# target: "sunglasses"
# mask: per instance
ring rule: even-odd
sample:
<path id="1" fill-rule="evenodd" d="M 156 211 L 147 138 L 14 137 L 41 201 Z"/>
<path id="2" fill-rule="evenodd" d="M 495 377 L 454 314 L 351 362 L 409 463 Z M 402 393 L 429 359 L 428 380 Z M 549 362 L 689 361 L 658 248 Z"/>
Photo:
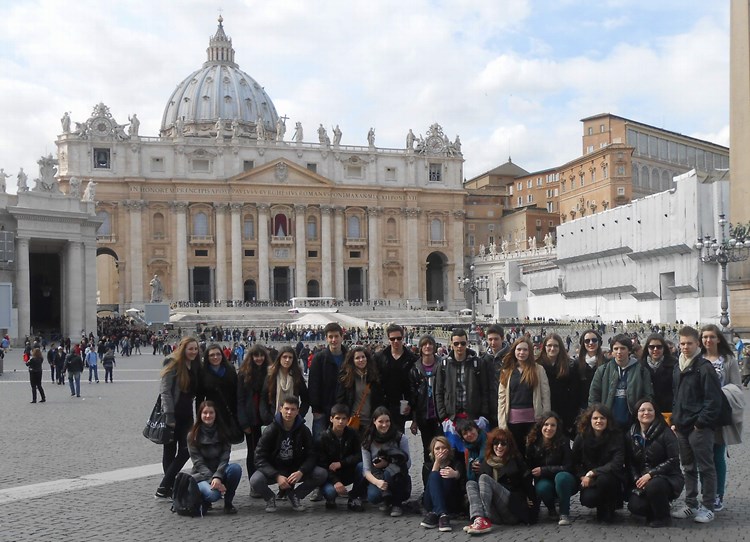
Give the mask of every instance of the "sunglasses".
<path id="1" fill-rule="evenodd" d="M 584 339 L 584 343 L 587 344 L 596 344 L 600 341 L 599 340 L 598 338 L 586 338 L 588 339 Z"/>
<path id="2" fill-rule="evenodd" d="M 404 338 L 400 336 L 398 337 L 389 337 L 389 341 L 393 342 L 396 341 L 402 341 L 403 339 Z"/>
<path id="3" fill-rule="evenodd" d="M 661 350 L 665 347 L 663 345 L 659 344 L 655 345 L 648 345 L 648 349 L 653 350 Z"/>
<path id="4" fill-rule="evenodd" d="M 455 341 L 451 344 L 453 344 L 453 346 L 466 346 L 467 344 L 467 342 L 465 341 Z"/>
<path id="5" fill-rule="evenodd" d="M 493 443 L 493 446 L 507 446 L 508 444 L 509 443 L 505 440 L 498 440 Z"/>

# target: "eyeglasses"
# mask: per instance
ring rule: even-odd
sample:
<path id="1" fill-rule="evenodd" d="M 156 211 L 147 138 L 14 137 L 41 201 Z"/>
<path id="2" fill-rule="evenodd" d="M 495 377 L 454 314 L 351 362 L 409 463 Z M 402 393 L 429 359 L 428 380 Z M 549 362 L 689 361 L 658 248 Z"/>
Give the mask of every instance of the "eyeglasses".
<path id="1" fill-rule="evenodd" d="M 209 353 L 208 357 L 222 357 L 222 354 L 218 352 L 211 352 L 213 353 Z"/>
<path id="2" fill-rule="evenodd" d="M 599 341 L 599 339 L 597 338 L 587 338 L 582 341 L 586 344 L 597 344 Z"/>
<path id="3" fill-rule="evenodd" d="M 451 344 L 453 344 L 453 346 L 466 346 L 467 344 L 467 342 L 465 341 L 455 341 Z"/>
<path id="4" fill-rule="evenodd" d="M 508 444 L 509 443 L 505 440 L 498 440 L 493 443 L 493 446 L 507 446 Z"/>
<path id="5" fill-rule="evenodd" d="M 396 341 L 402 341 L 403 339 L 403 337 L 399 336 L 397 337 L 389 337 L 389 341 L 393 342 Z"/>
<path id="6" fill-rule="evenodd" d="M 649 346 L 648 344 L 648 349 L 653 350 L 661 350 L 665 347 L 663 345 L 659 344 L 650 344 Z"/>

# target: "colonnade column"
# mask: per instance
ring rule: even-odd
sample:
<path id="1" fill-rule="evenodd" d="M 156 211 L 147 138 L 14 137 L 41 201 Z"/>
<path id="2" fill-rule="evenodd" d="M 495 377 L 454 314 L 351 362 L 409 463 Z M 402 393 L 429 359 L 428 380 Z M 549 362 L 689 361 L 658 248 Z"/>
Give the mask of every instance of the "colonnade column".
<path id="1" fill-rule="evenodd" d="M 97 328 L 96 306 L 97 302 L 96 257 L 97 248 L 95 239 L 93 238 L 88 242 L 84 242 L 83 246 L 84 256 L 84 280 L 85 278 L 84 287 L 85 292 L 84 295 L 85 303 L 83 320 L 84 329 L 88 332 L 96 332 Z"/>
<path id="2" fill-rule="evenodd" d="M 268 228 L 269 214 L 269 205 L 262 203 L 257 204 L 258 214 L 258 301 L 270 301 L 269 266 L 269 232 Z"/>
<path id="3" fill-rule="evenodd" d="M 175 231 L 176 235 L 175 243 L 176 249 L 176 265 L 175 274 L 176 278 L 175 299 L 181 301 L 190 301 L 188 274 L 187 255 L 187 246 L 188 242 L 187 235 L 187 202 L 173 202 L 172 206 L 175 212 L 174 214 L 176 223 Z"/>
<path id="4" fill-rule="evenodd" d="M 228 204 L 224 203 L 214 203 L 215 213 L 216 249 L 216 268 L 214 277 L 215 279 L 215 300 L 219 300 L 223 301 L 227 299 L 227 295 L 226 244 L 226 229 L 225 221 Z"/>
<path id="5" fill-rule="evenodd" d="M 18 237 L 16 241 L 16 300 L 18 316 L 18 340 L 23 341 L 26 336 L 30 336 L 30 274 L 29 251 L 29 239 Z"/>
<path id="6" fill-rule="evenodd" d="M 334 249 L 334 269 L 335 297 L 340 300 L 344 300 L 346 293 L 344 279 L 344 260 L 343 251 L 345 239 L 343 224 L 344 207 L 338 206 L 334 206 L 334 233 L 333 237 Z"/>
<path id="7" fill-rule="evenodd" d="M 453 269 L 453 277 L 448 277 L 446 290 L 451 298 L 446 300 L 446 309 L 451 305 L 449 304 L 460 297 L 461 293 L 456 291 L 457 287 L 457 277 L 464 275 L 464 254 L 463 250 L 464 228 L 465 211 L 461 209 L 457 209 L 453 211 L 453 230 L 452 234 L 453 240 L 453 258 L 454 262 Z"/>
<path id="8" fill-rule="evenodd" d="M 67 242 L 65 256 L 65 289 L 66 309 L 65 307 L 67 335 L 72 340 L 80 340 L 81 333 L 84 331 L 83 319 L 84 303 L 84 278 L 82 272 L 83 265 L 82 242 Z"/>
<path id="9" fill-rule="evenodd" d="M 419 297 L 419 293 L 418 289 L 419 283 L 419 278 L 418 274 L 419 266 L 418 225 L 418 218 L 421 212 L 420 208 L 406 208 L 405 212 L 407 219 L 407 248 L 405 256 L 406 266 L 406 288 L 405 288 L 407 300 L 411 302 L 416 301 Z"/>
<path id="10" fill-rule="evenodd" d="M 125 204 L 129 211 L 129 241 L 130 274 L 131 296 L 130 301 L 132 305 L 141 305 L 144 301 L 143 268 L 142 219 L 142 209 L 147 206 L 143 201 L 131 200 Z"/>
<path id="11" fill-rule="evenodd" d="M 296 296 L 307 296 L 306 251 L 305 227 L 306 225 L 306 205 L 299 204 L 295 206 L 295 257 L 296 277 L 295 292 Z"/>
<path id="12" fill-rule="evenodd" d="M 368 255 L 369 279 L 368 283 L 369 287 L 369 301 L 375 301 L 381 297 L 380 284 L 381 273 L 380 254 L 380 243 L 378 227 L 378 217 L 381 213 L 381 209 L 377 207 L 371 207 L 367 209 L 368 219 Z"/>
<path id="13" fill-rule="evenodd" d="M 244 300 L 244 290 L 242 268 L 242 261 L 244 254 L 242 247 L 241 222 L 241 213 L 243 204 L 239 203 L 231 203 L 231 274 L 232 296 L 232 300 Z"/>
<path id="14" fill-rule="evenodd" d="M 331 249 L 331 214 L 332 210 L 331 206 L 321 205 L 321 250 L 322 272 L 322 297 L 333 297 L 332 272 Z"/>

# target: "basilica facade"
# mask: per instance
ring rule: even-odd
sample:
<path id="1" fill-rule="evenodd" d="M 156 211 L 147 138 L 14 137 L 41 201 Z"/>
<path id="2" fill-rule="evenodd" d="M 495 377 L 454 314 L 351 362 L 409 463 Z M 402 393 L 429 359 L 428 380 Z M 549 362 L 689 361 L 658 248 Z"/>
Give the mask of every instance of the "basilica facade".
<path id="1" fill-rule="evenodd" d="M 450 140 L 437 122 L 418 135 L 405 128 L 405 146 L 397 149 L 377 147 L 375 130 L 362 134 L 363 146 L 342 145 L 340 126 L 310 130 L 316 135 L 311 143 L 300 123 L 279 115 L 265 90 L 235 63 L 234 50 L 220 18 L 217 31 L 210 40 L 205 63 L 179 84 L 167 101 L 158 136 L 141 136 L 138 115 L 128 115 L 128 123 L 121 123 L 103 102 L 95 106 L 90 117 L 78 123 L 65 114 L 57 142 L 60 182 L 63 189 L 93 180 L 97 214 L 102 223 L 97 232 L 98 302 L 126 308 L 150 301 L 150 282 L 158 276 L 165 300 L 172 302 L 211 302 L 215 301 L 286 302 L 290 297 L 307 296 L 349 300 L 410 302 L 411 306 L 464 307 L 464 301 L 455 284 L 463 272 L 464 209 L 463 162 L 459 137 Z"/>

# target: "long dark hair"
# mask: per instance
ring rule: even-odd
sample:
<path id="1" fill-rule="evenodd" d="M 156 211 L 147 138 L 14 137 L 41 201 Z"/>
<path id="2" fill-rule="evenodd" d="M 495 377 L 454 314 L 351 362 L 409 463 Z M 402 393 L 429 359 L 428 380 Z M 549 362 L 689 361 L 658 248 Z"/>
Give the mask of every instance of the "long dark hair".
<path id="1" fill-rule="evenodd" d="M 700 341 L 702 354 L 706 354 L 706 350 L 703 345 L 702 336 L 704 332 L 712 332 L 717 336 L 718 342 L 717 346 L 718 354 L 726 359 L 728 359 L 735 356 L 735 352 L 728 342 L 726 338 L 719 328 L 719 327 L 714 324 L 709 324 L 702 327 L 700 331 L 701 340 Z"/>
<path id="2" fill-rule="evenodd" d="M 579 369 L 581 369 L 580 374 L 582 380 L 586 378 L 586 374 L 585 370 L 587 366 L 585 358 L 587 353 L 584 342 L 586 335 L 593 334 L 598 338 L 598 346 L 595 356 L 596 354 L 597 361 L 594 370 L 606 362 L 602 348 L 602 336 L 596 329 L 589 329 L 580 335 L 579 343 L 578 360 Z"/>
<path id="3" fill-rule="evenodd" d="M 594 413 L 598 412 L 604 416 L 607 420 L 607 424 L 604 433 L 607 433 L 616 430 L 611 410 L 605 405 L 601 403 L 595 403 L 591 405 L 579 415 L 577 422 L 577 427 L 578 433 L 587 436 L 593 436 L 593 429 L 591 425 L 591 420 Z"/>
<path id="4" fill-rule="evenodd" d="M 648 359 L 649 355 L 649 351 L 648 346 L 652 341 L 658 341 L 662 346 L 663 360 L 669 360 L 673 357 L 670 349 L 665 338 L 659 333 L 652 333 L 645 341 L 643 350 L 640 357 L 640 362 L 646 363 Z"/>
<path id="5" fill-rule="evenodd" d="M 198 437 L 201 428 L 205 426 L 202 420 L 202 413 L 204 409 L 209 407 L 214 409 L 215 415 L 214 425 L 216 426 L 220 441 L 226 444 L 230 441 L 227 436 L 227 432 L 221 419 L 221 417 L 214 402 L 209 400 L 205 400 L 199 405 L 197 418 L 188 435 L 188 442 L 196 446 Z"/>
<path id="6" fill-rule="evenodd" d="M 393 418 L 389 410 L 383 406 L 379 406 L 372 412 L 370 424 L 367 429 L 362 442 L 362 447 L 365 449 L 369 449 L 375 437 L 377 430 L 375 423 L 378 418 L 384 415 L 388 416 L 391 422 L 390 428 L 386 435 L 392 437 L 388 440 L 400 440 L 401 436 L 400 430 L 399 432 L 393 422 Z"/>
<path id="7" fill-rule="evenodd" d="M 271 359 L 268 350 L 262 345 L 256 343 L 251 348 L 246 351 L 243 362 L 238 371 L 238 373 L 244 381 L 245 385 L 250 385 L 256 375 L 255 376 L 256 371 L 262 371 L 260 378 L 262 379 L 266 377 L 268 369 L 271 363 Z M 263 363 L 259 366 L 255 365 L 253 358 L 255 354 L 261 354 L 264 359 Z"/>
<path id="8" fill-rule="evenodd" d="M 231 366 L 225 355 L 224 351 L 220 345 L 216 343 L 211 343 L 205 350 L 203 354 L 203 365 L 206 369 L 210 364 L 209 357 L 209 353 L 213 350 L 218 350 L 221 355 L 221 364 L 227 367 L 231 367 Z"/>
<path id="9" fill-rule="evenodd" d="M 564 427 L 564 423 L 559 415 L 553 411 L 547 411 L 542 414 L 540 419 L 535 423 L 528 435 L 526 440 L 528 449 L 538 441 L 543 443 L 544 447 L 551 450 L 557 449 L 562 445 L 567 445 L 568 437 Z M 553 417 L 557 423 L 557 429 L 550 443 L 546 443 L 542 434 L 542 429 L 547 420 Z"/>
<path id="10" fill-rule="evenodd" d="M 366 370 L 366 382 L 371 384 L 379 382 L 379 375 L 377 365 L 373 362 L 373 358 L 368 350 L 362 346 L 355 346 L 348 351 L 345 357 L 339 376 L 339 381 L 343 387 L 348 389 L 354 386 L 357 368 L 354 363 L 354 357 L 356 352 L 364 352 L 367 361 Z"/>
<path id="11" fill-rule="evenodd" d="M 557 374 L 556 376 L 558 379 L 567 377 L 569 371 L 570 359 L 567 350 L 564 345 L 565 344 L 561 336 L 556 333 L 552 333 L 546 336 L 542 344 L 541 352 L 538 361 L 542 365 L 546 367 L 551 367 L 553 366 L 552 362 L 546 353 L 546 345 L 549 340 L 553 340 L 557 342 L 559 347 L 558 354 L 556 359 L 557 367 Z"/>
<path id="12" fill-rule="evenodd" d="M 304 381 L 304 377 L 301 370 L 295 349 L 287 345 L 280 348 L 276 359 L 269 369 L 267 378 L 268 386 L 268 399 L 273 404 L 276 399 L 276 384 L 277 376 L 280 370 L 280 361 L 283 354 L 288 353 L 292 355 L 292 363 L 289 369 L 289 373 L 293 380 L 293 391 L 294 395 L 299 396 L 300 386 Z"/>

